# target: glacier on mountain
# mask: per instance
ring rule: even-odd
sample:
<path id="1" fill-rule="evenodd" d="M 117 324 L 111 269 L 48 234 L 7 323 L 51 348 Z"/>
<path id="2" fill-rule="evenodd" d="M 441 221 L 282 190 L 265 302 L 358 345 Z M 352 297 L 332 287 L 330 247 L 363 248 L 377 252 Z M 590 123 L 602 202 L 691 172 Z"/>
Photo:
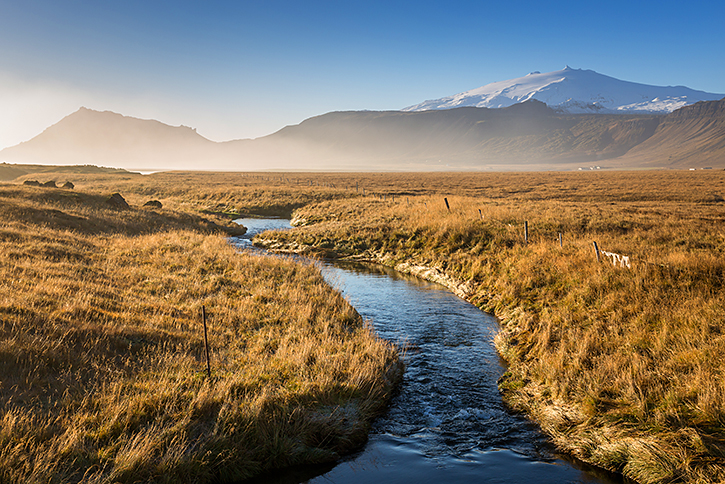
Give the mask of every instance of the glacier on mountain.
<path id="1" fill-rule="evenodd" d="M 427 101 L 404 108 L 403 111 L 418 111 L 448 109 L 467 106 L 494 108 L 506 107 L 532 99 L 536 99 L 559 111 L 569 113 L 640 113 L 663 114 L 671 112 L 683 106 L 698 102 L 722 99 L 725 95 L 694 90 L 683 86 L 654 86 L 625 81 L 597 73 L 592 70 L 574 69 L 567 66 L 561 70 L 547 73 L 533 72 L 523 77 L 493 83 L 455 95 Z"/>

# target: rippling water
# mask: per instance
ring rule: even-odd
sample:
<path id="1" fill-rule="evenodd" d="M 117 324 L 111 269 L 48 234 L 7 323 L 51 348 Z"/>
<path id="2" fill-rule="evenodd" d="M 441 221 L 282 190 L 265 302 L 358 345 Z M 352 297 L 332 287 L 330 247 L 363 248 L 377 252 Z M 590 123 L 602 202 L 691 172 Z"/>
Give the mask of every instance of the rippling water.
<path id="1" fill-rule="evenodd" d="M 610 477 L 587 470 L 556 455 L 545 437 L 525 417 L 507 412 L 497 388 L 497 381 L 504 369 L 491 341 L 498 327 L 495 318 L 457 297 L 444 287 L 382 267 L 347 263 L 321 263 L 322 272 L 327 281 L 341 292 L 364 318 L 370 320 L 381 337 L 396 342 L 407 349 L 404 358 L 406 369 L 400 390 L 392 400 L 387 412 L 375 421 L 368 443 L 363 450 L 332 467 L 310 468 L 264 477 L 263 482 L 365 483 L 411 483 L 434 482 L 459 483 L 483 482 L 496 483 L 604 483 L 617 482 Z M 263 230 L 290 227 L 287 220 L 246 219 L 239 221 L 249 229 L 246 239 Z M 239 241 L 240 248 L 251 244 Z"/>

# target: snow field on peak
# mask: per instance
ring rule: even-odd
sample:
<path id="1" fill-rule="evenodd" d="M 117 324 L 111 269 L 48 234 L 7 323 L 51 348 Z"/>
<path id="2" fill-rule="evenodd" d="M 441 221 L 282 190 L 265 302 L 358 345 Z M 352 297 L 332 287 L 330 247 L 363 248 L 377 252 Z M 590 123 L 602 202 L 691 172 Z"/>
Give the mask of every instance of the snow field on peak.
<path id="1" fill-rule="evenodd" d="M 491 108 L 501 108 L 532 99 L 540 101 L 555 109 L 572 113 L 650 113 L 655 114 L 668 113 L 683 106 L 700 101 L 719 100 L 723 95 L 694 90 L 683 86 L 669 87 L 654 86 L 619 80 L 590 70 L 573 69 L 566 65 L 565 69 L 548 73 L 532 72 L 523 77 L 504 81 L 498 81 L 468 91 L 434 100 L 429 100 L 403 109 L 403 111 L 418 111 L 448 109 L 467 106 Z"/>

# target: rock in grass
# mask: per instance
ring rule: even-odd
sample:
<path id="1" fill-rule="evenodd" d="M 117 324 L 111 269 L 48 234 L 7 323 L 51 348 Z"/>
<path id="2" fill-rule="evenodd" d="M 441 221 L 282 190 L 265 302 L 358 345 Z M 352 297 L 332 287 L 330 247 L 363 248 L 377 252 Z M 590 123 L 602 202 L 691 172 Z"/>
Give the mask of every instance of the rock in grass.
<path id="1" fill-rule="evenodd" d="M 122 197 L 120 193 L 115 193 L 110 195 L 108 199 L 106 200 L 106 204 L 114 208 L 119 209 L 129 209 L 130 207 L 126 200 Z"/>
<path id="2" fill-rule="evenodd" d="M 42 184 L 43 187 L 52 188 L 57 188 L 57 186 L 55 180 L 51 180 Z"/>
<path id="3" fill-rule="evenodd" d="M 147 207 L 162 209 L 162 204 L 160 201 L 156 200 L 149 200 L 142 206 Z"/>
<path id="4" fill-rule="evenodd" d="M 35 186 L 40 187 L 41 185 L 42 184 L 38 181 L 36 180 L 25 180 L 23 184 L 27 186 Z"/>
<path id="5" fill-rule="evenodd" d="M 74 189 L 74 185 L 72 182 L 68 181 L 66 181 L 65 184 L 62 185 L 61 188 L 66 189 Z"/>
<path id="6" fill-rule="evenodd" d="M 234 224 L 227 226 L 223 227 L 223 228 L 227 234 L 228 235 L 232 237 L 236 237 L 244 235 L 247 231 L 247 228 L 241 225 Z"/>

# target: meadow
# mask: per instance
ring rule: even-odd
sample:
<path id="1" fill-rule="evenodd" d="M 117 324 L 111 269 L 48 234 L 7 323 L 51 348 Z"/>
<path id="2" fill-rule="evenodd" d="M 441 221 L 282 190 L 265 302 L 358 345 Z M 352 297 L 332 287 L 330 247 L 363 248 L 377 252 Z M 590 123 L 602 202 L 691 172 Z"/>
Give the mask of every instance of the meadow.
<path id="1" fill-rule="evenodd" d="M 134 207 L 151 198 L 162 201 L 167 221 L 151 230 L 134 230 L 129 222 L 118 219 L 119 230 L 83 232 L 73 228 L 51 228 L 46 219 L 22 222 L 33 230 L 53 230 L 53 237 L 73 237 L 73 241 L 30 250 L 31 235 L 2 236 L 29 269 L 62 247 L 86 244 L 104 269 L 109 263 L 125 282 L 122 294 L 141 294 L 136 305 L 121 313 L 117 295 L 110 296 L 113 325 L 103 325 L 103 339 L 117 333 L 107 328 L 143 328 L 142 342 L 157 341 L 159 328 L 189 345 L 186 370 L 196 389 L 205 388 L 196 310 L 211 298 L 223 298 L 212 313 L 230 305 L 213 346 L 232 352 L 237 319 L 251 325 L 244 334 L 245 341 L 279 318 L 265 319 L 271 307 L 288 308 L 328 302 L 325 297 L 295 296 L 292 287 L 309 287 L 304 279 L 280 277 L 291 288 L 285 293 L 247 289 L 251 282 L 227 268 L 254 262 L 262 275 L 267 264 L 284 266 L 295 274 L 310 274 L 321 294 L 329 294 L 316 272 L 284 261 L 266 262 L 233 253 L 223 239 L 199 234 L 211 230 L 200 221 L 205 217 L 230 218 L 246 214 L 294 216 L 298 230 L 263 234 L 255 243 L 275 250 L 380 263 L 442 282 L 474 304 L 499 316 L 501 329 L 494 342 L 509 366 L 499 383 L 502 396 L 514 411 L 521 411 L 537 422 L 561 450 L 642 483 L 685 482 L 720 482 L 725 480 L 725 384 L 720 363 L 725 356 L 725 225 L 725 172 L 711 171 L 595 171 L 560 173 L 160 173 L 146 176 L 127 174 L 65 174 L 83 193 L 121 192 Z M 332 398 L 363 398 L 354 388 L 375 389 L 374 395 L 387 395 L 396 367 L 393 349 L 374 339 L 353 313 L 347 324 L 365 337 L 375 365 L 362 376 L 326 369 L 347 383 L 333 384 Z M 127 431 L 89 441 L 94 449 L 122 448 L 124 457 L 148 426 L 194 421 L 204 411 L 132 419 L 144 406 L 127 409 Z M 272 376 L 314 360 L 297 355 L 291 363 L 268 363 L 262 380 L 278 392 L 270 414 L 259 413 L 258 423 L 297 406 L 307 382 L 289 387 Z M 287 440 L 262 432 L 256 437 L 277 460 L 255 461 L 254 470 L 294 462 L 297 448 Z M 165 382 L 189 382 L 170 370 L 137 370 L 119 381 L 143 395 L 136 382 L 167 376 Z M 260 399 L 261 385 L 243 393 L 218 383 L 208 389 L 225 405 L 242 395 Z M 91 461 L 99 480 L 111 475 L 115 458 L 112 449 Z M 199 227 L 180 236 L 163 228 L 178 217 L 193 217 Z M 249 343 L 224 359 L 239 376 Z M 38 301 L 31 309 L 4 311 L 21 322 L 46 306 Z M 343 302 L 335 302 L 322 320 L 333 320 L 351 312 Z M 629 257 L 630 267 L 615 266 L 603 251 L 596 257 L 594 241 L 600 250 Z M 174 462 L 194 462 L 195 469 L 222 469 L 225 463 L 189 460 L 187 455 Z M 155 441 L 157 455 L 178 455 L 183 447 Z M 148 281 L 165 281 L 169 270 L 185 274 L 162 290 Z M 4 300 L 19 306 L 18 292 L 4 282 Z M 60 258 L 68 268 L 84 267 L 84 259 L 78 255 Z M 100 277 L 98 268 L 71 278 L 75 283 Z M 151 277 L 136 262 L 159 258 Z M 212 254 L 231 258 L 208 268 L 202 262 Z M 350 408 L 323 398 L 314 396 L 324 409 Z M 261 342 L 255 355 L 281 355 Z M 195 443 L 196 431 L 185 428 L 179 439 Z M 164 323 L 151 325 L 138 314 L 159 316 Z M 107 271 L 97 291 L 111 291 Z M 308 320 L 324 309 L 305 309 L 303 320 Z M 93 414 L 84 407 L 80 411 L 66 410 L 64 416 Z M 197 292 L 179 291 L 188 277 Z M 45 281 L 53 270 L 44 268 L 34 278 Z M 160 248 L 180 243 L 189 240 L 169 254 Z M 264 288 L 272 277 L 267 272 L 256 287 Z M 242 304 L 262 304 L 256 309 L 232 309 Z M 46 355 L 32 362 L 59 361 Z M 377 410 L 382 399 L 372 398 L 370 405 Z M 89 382 L 106 381 L 111 376 L 96 376 Z M 73 454 L 55 465 L 80 459 Z M 76 286 L 66 294 L 83 295 Z M 333 435 L 344 434 L 339 422 Z M 327 415 L 334 421 L 340 410 Z M 148 213 L 136 209 L 135 218 Z M 188 308 L 178 314 L 172 307 Z"/>
<path id="2" fill-rule="evenodd" d="M 341 295 L 330 288 L 314 265 L 238 252 L 228 242 L 225 219 L 193 211 L 143 207 L 149 188 L 142 184 L 126 196 L 130 209 L 113 208 L 106 203 L 109 194 L 137 182 L 114 176 L 95 178 L 83 189 L 68 190 L 7 184 L 0 186 L 0 472 L 0 482 L 46 483 L 51 482 L 230 482 L 289 465 L 330 462 L 365 442 L 371 419 L 383 409 L 402 371 L 395 347 L 380 340 Z M 207 376 L 201 314 L 202 306 L 207 312 L 211 375 Z M 177 206 L 196 203 L 194 192 L 175 202 Z"/>

